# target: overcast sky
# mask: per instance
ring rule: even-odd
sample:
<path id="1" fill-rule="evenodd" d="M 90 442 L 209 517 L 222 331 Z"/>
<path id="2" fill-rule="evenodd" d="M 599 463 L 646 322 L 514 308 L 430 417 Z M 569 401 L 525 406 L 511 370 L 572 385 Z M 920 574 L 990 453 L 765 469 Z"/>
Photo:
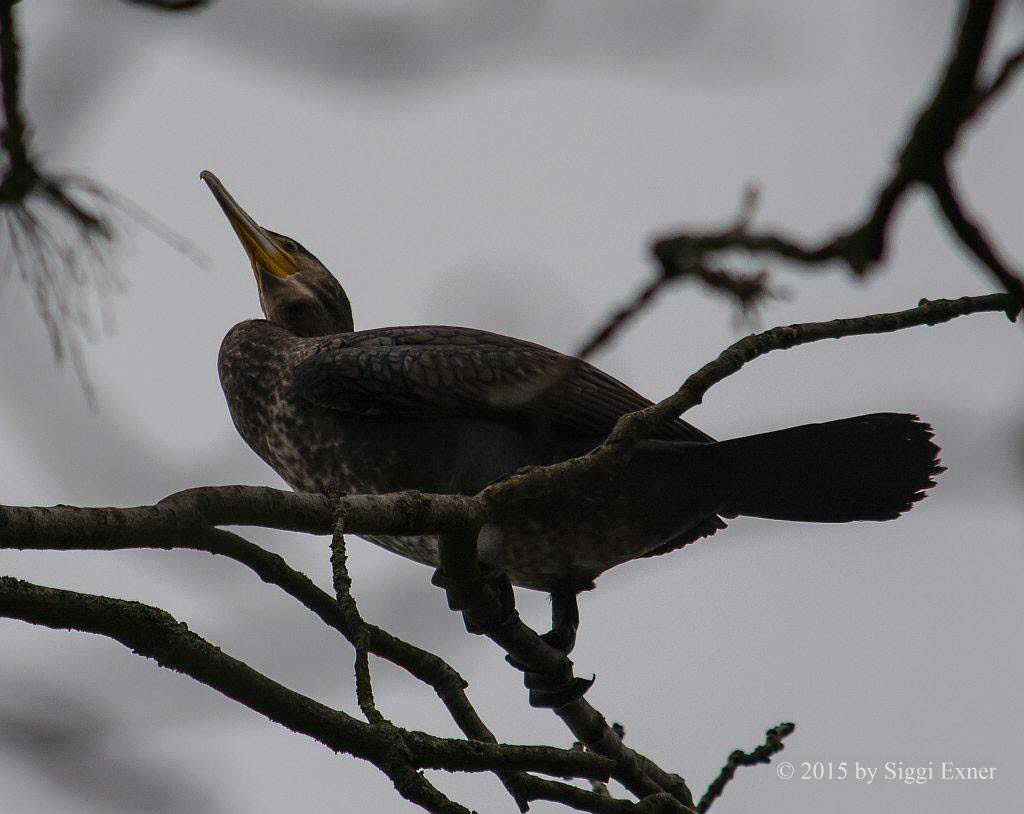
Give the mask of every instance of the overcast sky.
<path id="1" fill-rule="evenodd" d="M 337 274 L 353 300 L 357 327 L 433 323 L 479 326 L 569 351 L 650 273 L 647 242 L 666 227 L 719 224 L 734 215 L 746 182 L 762 186 L 759 221 L 817 237 L 859 215 L 885 173 L 909 118 L 930 90 L 951 32 L 952 2 L 703 2 L 602 0 L 506 2 L 316 2 L 302 5 L 220 0 L 199 14 L 168 17 L 107 0 L 21 3 L 28 115 L 47 165 L 92 175 L 168 224 L 209 256 L 204 269 L 141 229 L 127 235 L 122 268 L 130 289 L 115 300 L 116 330 L 85 349 L 99 407 L 91 412 L 71 371 L 53 366 L 45 332 L 17 282 L 0 288 L 3 345 L 0 497 L 6 504 L 147 504 L 183 487 L 232 483 L 284 485 L 234 434 L 216 377 L 216 347 L 229 326 L 258 312 L 256 290 L 243 252 L 198 174 L 212 168 L 260 223 L 298 238 Z M 741 518 L 716 537 L 667 556 L 619 566 L 582 599 L 577 671 L 598 676 L 589 698 L 640 749 L 702 793 L 732 749 L 757 745 L 767 727 L 792 719 L 799 726 L 781 758 L 792 762 L 996 766 L 994 781 L 930 783 L 780 780 L 774 766 L 742 769 L 715 811 L 1008 811 L 1020 802 L 1023 573 L 1021 330 L 997 315 L 978 315 L 933 328 L 826 343 L 768 356 L 714 389 L 688 419 L 718 438 L 880 410 L 916 412 L 933 424 L 949 470 L 927 500 L 897 522 L 826 527 Z M 341 757 L 104 638 L 0 622 L 0 786 L 10 812 L 410 812 L 374 767 Z M 3 572 L 51 585 L 145 601 L 167 609 L 200 634 L 279 681 L 355 715 L 350 648 L 303 610 L 238 566 L 193 552 L 3 553 Z M 424 568 L 352 538 L 350 561 L 365 617 L 445 657 L 471 681 L 470 697 L 501 740 L 569 746 L 571 736 L 551 713 L 529 709 L 520 680 L 489 641 L 467 635 Z M 944 232 L 927 197 L 915 196 L 899 214 L 888 264 L 863 285 L 835 273 L 776 271 L 793 295 L 764 309 L 758 327 L 912 307 L 920 299 L 987 293 L 994 287 Z M 661 397 L 743 332 L 727 305 L 690 288 L 677 288 L 599 357 L 599 365 L 650 397 Z M 966 138 L 955 165 L 968 201 L 1009 257 L 1024 258 L 1019 190 L 1024 186 L 1024 83 L 1017 85 Z M 454 735 L 433 695 L 374 659 L 378 705 L 396 723 Z M 324 538 L 247 531 L 328 588 L 328 549 Z M 481 811 L 515 810 L 494 777 L 434 777 L 441 789 Z M 520 610 L 537 628 L 546 625 L 546 597 L 521 591 Z M 1002 22 L 1002 47 L 1021 37 L 1023 14 L 1016 5 Z"/>

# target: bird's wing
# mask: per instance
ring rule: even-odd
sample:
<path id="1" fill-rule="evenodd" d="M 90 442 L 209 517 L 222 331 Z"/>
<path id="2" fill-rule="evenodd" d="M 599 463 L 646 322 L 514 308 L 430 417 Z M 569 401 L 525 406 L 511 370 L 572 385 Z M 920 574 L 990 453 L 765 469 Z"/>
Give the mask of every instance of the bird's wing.
<path id="1" fill-rule="evenodd" d="M 300 397 L 321 406 L 357 415 L 469 416 L 530 417 L 550 422 L 580 433 L 607 434 L 621 415 L 649 406 L 652 402 L 588 363 L 536 344 L 475 329 L 440 326 L 421 326 L 378 329 L 319 338 L 295 367 L 294 384 Z M 666 428 L 669 436 L 702 442 L 713 439 L 680 420 Z"/>

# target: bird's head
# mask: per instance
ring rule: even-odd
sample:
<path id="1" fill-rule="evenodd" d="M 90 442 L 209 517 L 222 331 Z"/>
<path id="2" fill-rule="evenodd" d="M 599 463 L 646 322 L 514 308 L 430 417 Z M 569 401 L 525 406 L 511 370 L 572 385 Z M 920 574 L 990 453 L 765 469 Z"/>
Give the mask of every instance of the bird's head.
<path id="1" fill-rule="evenodd" d="M 212 172 L 205 170 L 199 176 L 206 182 L 229 221 L 249 257 L 256 280 L 261 305 L 266 318 L 297 336 L 311 337 L 353 331 L 353 322 L 350 302 L 342 286 L 320 261 L 294 239 L 259 226 L 235 200 Z"/>

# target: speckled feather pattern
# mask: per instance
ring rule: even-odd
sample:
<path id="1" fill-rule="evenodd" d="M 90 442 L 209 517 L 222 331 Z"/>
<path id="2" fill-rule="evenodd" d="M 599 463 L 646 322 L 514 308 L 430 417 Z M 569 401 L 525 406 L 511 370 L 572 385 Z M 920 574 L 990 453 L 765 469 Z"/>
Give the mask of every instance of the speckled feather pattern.
<path id="1" fill-rule="evenodd" d="M 549 463 L 581 454 L 600 442 L 622 414 L 650 405 L 649 401 L 591 365 L 534 344 L 478 330 L 440 326 L 398 327 L 311 338 L 296 337 L 266 320 L 250 320 L 233 327 L 221 345 L 219 372 L 234 424 L 247 444 L 294 489 L 328 494 L 379 493 L 409 489 L 468 494 L 524 466 Z M 482 542 L 482 556 L 505 569 L 516 584 L 548 590 L 565 582 L 587 584 L 605 568 L 664 544 L 690 529 L 659 530 L 657 540 L 630 535 L 600 544 L 582 522 L 576 528 L 542 532 L 531 523 L 517 530 L 491 528 Z M 368 537 L 393 552 L 429 565 L 437 565 L 437 540 L 431 537 Z M 708 442 L 710 437 L 681 421 L 667 428 L 664 437 L 693 442 Z M 712 514 L 693 536 L 705 536 L 724 524 Z"/>

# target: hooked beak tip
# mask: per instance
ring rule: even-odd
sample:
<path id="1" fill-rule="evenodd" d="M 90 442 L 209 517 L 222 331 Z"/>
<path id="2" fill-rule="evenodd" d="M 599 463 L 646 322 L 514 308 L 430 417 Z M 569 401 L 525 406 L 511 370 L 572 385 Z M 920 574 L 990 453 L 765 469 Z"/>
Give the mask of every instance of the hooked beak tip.
<path id="1" fill-rule="evenodd" d="M 215 175 L 210 170 L 203 170 L 199 177 L 206 182 L 253 263 L 254 271 L 259 268 L 277 278 L 284 279 L 299 271 L 298 263 L 271 238 L 234 199 Z"/>

